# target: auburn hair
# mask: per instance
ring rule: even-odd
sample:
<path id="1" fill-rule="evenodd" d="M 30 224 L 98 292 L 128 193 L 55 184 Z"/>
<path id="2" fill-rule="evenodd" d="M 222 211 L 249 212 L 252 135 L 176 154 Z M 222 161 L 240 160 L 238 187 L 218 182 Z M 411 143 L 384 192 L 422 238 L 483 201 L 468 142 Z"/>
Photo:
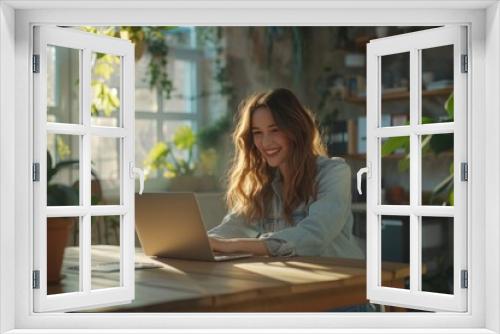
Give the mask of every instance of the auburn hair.
<path id="1" fill-rule="evenodd" d="M 228 186 L 226 196 L 226 202 L 229 209 L 234 212 L 243 216 L 252 223 L 259 219 L 265 218 L 270 211 L 266 204 L 270 203 L 273 193 L 271 183 L 277 168 L 270 167 L 253 142 L 252 125 L 252 116 L 255 110 L 263 107 L 270 111 L 276 125 L 287 137 L 289 144 L 289 153 L 286 161 L 289 172 L 288 179 L 283 180 L 283 209 L 282 216 L 290 225 L 292 221 L 291 216 L 294 209 L 302 202 L 307 203 L 316 198 L 317 192 L 316 177 L 316 159 L 318 155 L 327 156 L 318 127 L 312 112 L 304 107 L 289 89 L 280 88 L 269 91 L 253 94 L 242 101 L 239 106 L 235 121 L 236 125 L 232 136 L 235 149 L 232 165 L 228 172 Z"/>

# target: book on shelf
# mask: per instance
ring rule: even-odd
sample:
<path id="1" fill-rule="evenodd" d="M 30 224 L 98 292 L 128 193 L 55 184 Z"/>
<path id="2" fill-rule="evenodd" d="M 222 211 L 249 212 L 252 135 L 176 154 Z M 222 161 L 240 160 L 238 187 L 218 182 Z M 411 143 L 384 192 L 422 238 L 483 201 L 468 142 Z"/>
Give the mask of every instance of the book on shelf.
<path id="1" fill-rule="evenodd" d="M 343 120 L 333 122 L 332 131 L 328 136 L 327 141 L 327 149 L 330 155 L 345 155 L 347 152 L 347 143 L 348 139 L 347 128 L 347 121 Z"/>

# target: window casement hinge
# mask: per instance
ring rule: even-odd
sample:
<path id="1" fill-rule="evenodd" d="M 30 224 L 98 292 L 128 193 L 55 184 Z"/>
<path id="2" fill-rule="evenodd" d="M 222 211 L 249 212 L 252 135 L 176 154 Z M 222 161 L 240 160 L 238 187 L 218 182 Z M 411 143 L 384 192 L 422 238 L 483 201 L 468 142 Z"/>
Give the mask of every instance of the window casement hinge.
<path id="1" fill-rule="evenodd" d="M 461 181 L 468 181 L 468 163 L 466 162 L 462 162 L 461 165 Z"/>
<path id="2" fill-rule="evenodd" d="M 40 181 L 40 164 L 38 163 L 33 163 L 32 174 L 32 178 L 34 182 L 36 182 Z"/>
<path id="3" fill-rule="evenodd" d="M 40 56 L 35 54 L 32 58 L 32 69 L 33 73 L 39 73 L 40 71 Z"/>
<path id="4" fill-rule="evenodd" d="M 463 289 L 467 289 L 468 287 L 468 271 L 466 270 L 462 270 L 461 273 L 461 288 Z"/>
<path id="5" fill-rule="evenodd" d="M 468 73 L 468 55 L 465 54 L 461 56 L 461 73 Z"/>
<path id="6" fill-rule="evenodd" d="M 38 270 L 34 270 L 32 279 L 33 283 L 32 285 L 33 289 L 40 289 L 40 271 Z"/>

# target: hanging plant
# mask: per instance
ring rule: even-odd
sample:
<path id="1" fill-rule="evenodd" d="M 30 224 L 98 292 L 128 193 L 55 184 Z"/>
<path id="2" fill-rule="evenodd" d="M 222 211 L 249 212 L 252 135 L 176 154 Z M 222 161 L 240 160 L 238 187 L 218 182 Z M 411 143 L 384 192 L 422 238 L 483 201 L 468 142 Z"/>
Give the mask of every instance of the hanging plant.
<path id="1" fill-rule="evenodd" d="M 134 43 L 135 47 L 135 61 L 139 60 L 146 50 L 151 54 L 151 58 L 147 68 L 148 85 L 152 88 L 156 88 L 169 100 L 173 87 L 173 83 L 169 78 L 167 69 L 168 59 L 168 46 L 166 36 L 166 32 L 177 27 L 133 27 L 129 26 L 109 27 L 96 27 L 84 26 L 82 30 L 95 34 L 127 39 Z M 100 94 L 93 105 L 93 114 L 98 113 L 100 109 L 96 106 L 104 102 L 97 102 L 97 99 L 102 99 L 102 101 L 108 101 L 117 100 L 112 96 L 112 91 L 102 87 L 97 87 L 100 81 L 102 86 L 102 81 L 108 79 L 113 74 L 114 70 L 113 64 L 119 61 L 119 57 L 111 55 L 105 55 L 97 58 L 98 64 L 94 68 L 94 74 L 105 73 L 101 76 L 103 80 L 97 80 L 93 85 L 93 90 Z M 114 108 L 103 109 L 104 114 L 108 116 Z M 108 102 L 107 106 L 110 106 Z"/>
<path id="2" fill-rule="evenodd" d="M 156 88 L 168 99 L 170 99 L 173 87 L 173 83 L 169 78 L 167 70 L 168 58 L 168 47 L 165 32 L 174 28 L 175 27 L 145 27 L 145 39 L 147 50 L 151 55 L 151 58 L 148 67 L 147 74 L 149 78 L 149 86 L 152 88 Z"/>
<path id="3" fill-rule="evenodd" d="M 233 92 L 233 87 L 230 79 L 224 54 L 225 49 L 224 44 L 223 27 L 198 27 L 196 31 L 198 39 L 198 43 L 209 49 L 213 50 L 215 52 L 214 63 L 214 79 L 218 85 L 218 89 L 214 94 L 225 96 L 230 96 Z M 206 92 L 201 95 L 206 96 L 211 94 Z"/>

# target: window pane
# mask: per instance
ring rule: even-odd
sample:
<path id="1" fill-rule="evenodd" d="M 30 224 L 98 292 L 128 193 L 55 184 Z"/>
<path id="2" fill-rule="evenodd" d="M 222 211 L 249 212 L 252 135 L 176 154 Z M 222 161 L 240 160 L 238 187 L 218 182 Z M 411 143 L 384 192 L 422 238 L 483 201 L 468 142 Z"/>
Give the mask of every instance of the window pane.
<path id="1" fill-rule="evenodd" d="M 50 295 L 63 293 L 80 291 L 79 282 L 79 217 L 55 217 L 47 219 L 47 294 Z"/>
<path id="2" fill-rule="evenodd" d="M 151 88 L 149 82 L 150 78 L 147 74 L 150 61 L 151 57 L 148 53 L 144 53 L 142 57 L 135 63 L 135 73 L 136 77 L 135 82 L 135 108 L 137 112 L 158 112 L 158 93 L 156 88 Z"/>
<path id="3" fill-rule="evenodd" d="M 178 59 L 170 60 L 167 66 L 168 75 L 172 81 L 173 89 L 170 98 L 164 97 L 164 112 L 188 112 L 186 113 L 194 112 L 193 107 L 195 99 L 193 86 L 195 82 L 195 78 L 192 77 L 194 73 L 194 67 L 192 62 Z"/>
<path id="4" fill-rule="evenodd" d="M 381 111 L 380 127 L 395 125 L 399 125 L 401 119 L 409 119 L 410 102 L 409 93 L 409 63 L 410 55 L 408 51 L 404 53 L 382 56 L 381 59 L 381 78 L 382 82 Z M 396 117 L 394 121 L 391 118 Z"/>
<path id="5" fill-rule="evenodd" d="M 120 266 L 121 262 L 120 255 L 120 251 L 114 252 L 115 256 L 110 258 L 111 251 L 120 247 L 120 216 L 95 216 L 91 218 L 91 235 L 92 239 L 91 244 L 92 251 L 91 262 L 91 290 L 106 288 L 116 287 L 120 287 Z"/>
<path id="6" fill-rule="evenodd" d="M 381 252 L 382 266 L 381 270 L 390 270 L 391 262 L 403 263 L 408 265 L 408 276 L 406 280 L 394 281 L 386 281 L 382 274 L 382 286 L 387 287 L 391 287 L 409 289 L 409 265 L 410 243 L 409 220 L 409 216 L 381 216 Z"/>
<path id="7" fill-rule="evenodd" d="M 453 150 L 454 136 L 451 132 L 450 134 L 442 134 L 426 135 L 421 137 L 422 163 L 422 205 L 453 205 L 454 184 L 453 163 Z"/>
<path id="8" fill-rule="evenodd" d="M 148 153 L 153 147 L 158 140 L 156 120 L 142 119 L 136 119 L 135 124 L 135 159 L 137 167 L 142 168 L 144 161 L 148 155 Z"/>
<path id="9" fill-rule="evenodd" d="M 166 31 L 166 41 L 169 46 L 175 46 L 179 47 L 190 48 L 195 47 L 194 32 L 194 27 L 177 27 Z"/>
<path id="10" fill-rule="evenodd" d="M 79 182 L 80 155 L 79 150 L 80 144 L 80 140 L 79 136 L 54 134 L 47 134 L 47 206 L 67 206 L 80 204 L 79 187 Z"/>
<path id="11" fill-rule="evenodd" d="M 80 123 L 80 50 L 48 45 L 47 48 L 47 122 L 72 123 L 76 124 Z"/>
<path id="12" fill-rule="evenodd" d="M 381 204 L 404 205 L 409 205 L 409 180 L 410 176 L 409 141 L 409 136 L 400 137 L 382 138 L 381 143 L 381 199 Z"/>
<path id="13" fill-rule="evenodd" d="M 424 269 L 422 277 L 422 290 L 430 292 L 453 294 L 453 239 L 453 218 L 449 217 L 422 217 L 422 265 Z"/>
<path id="14" fill-rule="evenodd" d="M 91 141 L 91 153 L 93 176 L 91 191 L 92 198 L 91 201 L 93 205 L 119 205 L 121 202 L 120 194 L 121 194 L 120 178 L 121 154 L 121 149 L 120 145 L 121 139 L 100 137 L 94 136 Z"/>
<path id="15" fill-rule="evenodd" d="M 453 92 L 454 74 L 453 68 L 454 64 L 453 49 L 453 45 L 433 48 L 421 50 L 422 78 L 422 116 L 421 123 L 431 123 L 453 121 L 453 109 L 452 104 L 446 104 L 447 100 Z"/>
<path id="16" fill-rule="evenodd" d="M 112 126 L 121 126 L 120 114 L 121 102 L 121 57 L 109 54 L 99 53 L 92 53 L 91 85 L 92 89 L 91 120 L 91 125 Z"/>

